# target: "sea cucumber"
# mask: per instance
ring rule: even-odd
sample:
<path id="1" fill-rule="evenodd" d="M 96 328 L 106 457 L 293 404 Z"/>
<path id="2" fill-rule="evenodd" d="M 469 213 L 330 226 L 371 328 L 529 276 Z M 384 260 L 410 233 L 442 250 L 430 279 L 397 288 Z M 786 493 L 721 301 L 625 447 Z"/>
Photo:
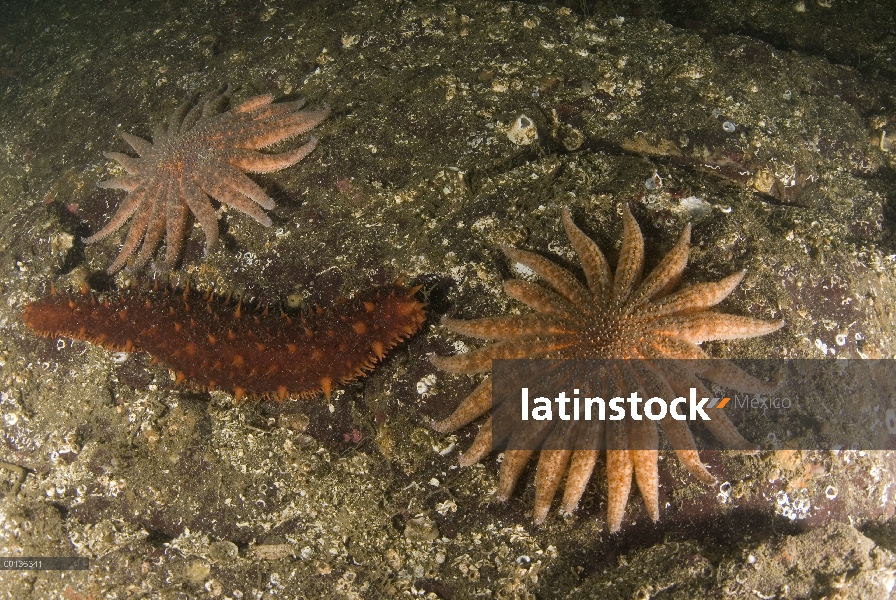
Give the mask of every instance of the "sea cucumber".
<path id="1" fill-rule="evenodd" d="M 231 389 L 237 401 L 244 397 L 269 396 L 281 401 L 288 397 L 310 397 L 322 392 L 329 398 L 332 388 L 365 375 L 391 348 L 418 330 L 426 319 L 424 304 L 414 299 L 419 287 L 407 288 L 398 283 L 367 290 L 349 300 L 341 299 L 327 309 L 318 307 L 294 316 L 265 306 L 247 307 L 241 302 L 189 289 L 155 288 L 149 291 L 123 290 L 103 299 L 84 292 L 80 296 L 55 293 L 27 305 L 23 313 L 24 322 L 38 334 L 49 338 L 66 337 L 90 342 L 115 351 L 144 351 L 173 370 L 178 384 L 184 381 L 204 389 Z"/>

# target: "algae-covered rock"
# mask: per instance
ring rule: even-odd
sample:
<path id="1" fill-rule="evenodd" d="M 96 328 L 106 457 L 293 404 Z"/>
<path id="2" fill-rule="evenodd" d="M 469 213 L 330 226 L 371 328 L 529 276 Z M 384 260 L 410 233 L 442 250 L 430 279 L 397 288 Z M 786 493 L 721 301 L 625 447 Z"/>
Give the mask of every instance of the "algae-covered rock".
<path id="1" fill-rule="evenodd" d="M 526 310 L 505 295 L 502 283 L 521 274 L 503 258 L 502 244 L 536 251 L 571 269 L 577 264 L 560 222 L 563 206 L 616 264 L 622 206 L 629 205 L 647 237 L 648 269 L 667 253 L 686 223 L 693 222 L 693 250 L 681 284 L 716 280 L 745 268 L 747 277 L 721 308 L 726 312 L 786 321 L 786 328 L 758 340 L 709 343 L 712 357 L 892 358 L 896 352 L 896 266 L 893 79 L 879 58 L 890 29 L 851 40 L 861 65 L 760 34 L 784 5 L 753 1 L 737 18 L 763 27 L 691 27 L 690 20 L 638 9 L 614 14 L 504 2 L 194 2 L 167 6 L 116 1 L 26 4 L 10 8 L 0 28 L 0 396 L 2 554 L 89 556 L 90 570 L 2 572 L 0 591 L 10 597 L 420 597 L 442 598 L 661 597 L 881 595 L 892 587 L 893 452 L 879 449 L 738 453 L 706 452 L 701 456 L 720 484 L 699 485 L 675 460 L 660 459 L 660 523 L 653 524 L 633 497 L 618 535 L 606 532 L 606 486 L 595 476 L 577 514 L 564 518 L 555 507 L 544 526 L 532 525 L 533 474 L 527 471 L 508 503 L 493 500 L 502 455 L 459 469 L 457 452 L 470 446 L 477 424 L 446 437 L 431 430 L 477 382 L 436 370 L 426 356 L 462 352 L 477 343 L 438 326 L 443 315 L 466 319 Z M 51 291 L 91 288 L 100 298 L 113 287 L 168 281 L 283 306 L 292 314 L 401 277 L 428 302 L 429 326 L 391 352 L 370 376 L 324 399 L 236 402 L 229 391 L 193 392 L 144 355 L 33 336 L 20 317 L 26 303 Z M 233 83 L 233 106 L 261 93 L 331 107 L 315 152 L 293 168 L 251 176 L 277 203 L 269 228 L 226 209 L 218 210 L 221 245 L 206 257 L 200 227 L 190 229 L 178 267 L 170 272 L 158 253 L 143 272 L 101 275 L 119 252 L 121 237 L 85 247 L 82 240 L 107 223 L 124 194 L 95 186 L 121 172 L 102 152 L 129 152 L 117 131 L 145 136 L 192 95 Z M 816 20 L 823 3 L 805 2 L 806 13 Z M 855 4 L 834 2 L 839 15 Z"/>

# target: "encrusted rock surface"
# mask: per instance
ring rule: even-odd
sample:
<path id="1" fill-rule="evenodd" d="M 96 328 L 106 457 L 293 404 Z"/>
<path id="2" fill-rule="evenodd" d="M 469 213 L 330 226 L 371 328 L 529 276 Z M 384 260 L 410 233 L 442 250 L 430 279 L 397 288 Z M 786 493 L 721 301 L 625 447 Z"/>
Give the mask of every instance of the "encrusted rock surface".
<path id="1" fill-rule="evenodd" d="M 497 480 L 496 461 L 458 470 L 457 451 L 468 445 L 476 426 L 444 438 L 426 426 L 471 390 L 471 378 L 438 373 L 425 356 L 462 348 L 463 341 L 436 326 L 442 313 L 462 318 L 502 314 L 514 308 L 500 287 L 510 272 L 499 245 L 525 247 L 574 264 L 558 218 L 566 204 L 580 226 L 605 249 L 620 238 L 619 209 L 628 202 L 643 228 L 654 265 L 687 221 L 695 224 L 689 281 L 708 281 L 747 268 L 746 280 L 725 304 L 725 311 L 786 319 L 788 327 L 764 339 L 710 345 L 713 356 L 892 358 L 896 352 L 896 244 L 893 223 L 896 105 L 892 71 L 852 67 L 836 51 L 826 56 L 773 45 L 775 37 L 729 35 L 719 28 L 674 26 L 651 14 L 582 14 L 566 8 L 474 1 L 439 4 L 400 2 L 188 4 L 168 12 L 115 0 L 19 8 L 0 28 L 0 360 L 0 458 L 6 496 L 0 502 L 0 555 L 80 555 L 92 558 L 89 572 L 2 571 L 0 592 L 8 597 L 388 597 L 400 595 L 444 598 L 778 596 L 885 597 L 894 584 L 894 454 L 885 451 L 706 453 L 705 460 L 724 483 L 706 490 L 672 460 L 660 460 L 662 521 L 651 524 L 638 498 L 630 502 L 621 534 L 606 533 L 605 491 L 595 484 L 579 514 L 532 526 L 532 474 L 506 505 L 489 500 Z M 265 92 L 332 106 L 316 152 L 295 168 L 255 178 L 278 202 L 270 230 L 231 212 L 221 215 L 221 248 L 203 258 L 201 231 L 193 228 L 175 280 L 293 305 L 322 303 L 398 276 L 426 286 L 433 324 L 395 351 L 369 378 L 333 395 L 333 401 L 235 403 L 228 393 L 196 394 L 175 387 L 169 372 L 140 355 L 114 354 L 86 344 L 42 340 L 28 333 L 19 316 L 24 305 L 50 288 L 108 287 L 168 275 L 159 260 L 146 275 L 99 276 L 119 251 L 114 241 L 85 248 L 79 239 L 103 226 L 121 195 L 95 186 L 115 169 L 102 150 L 127 150 L 115 135 L 121 128 L 143 135 L 190 94 L 216 88 L 222 81 L 238 85 L 235 102 Z M 766 24 L 781 4 L 752 2 L 743 19 Z M 538 131 L 521 146 L 507 136 L 523 114 Z M 807 1 L 810 16 L 826 7 Z"/>

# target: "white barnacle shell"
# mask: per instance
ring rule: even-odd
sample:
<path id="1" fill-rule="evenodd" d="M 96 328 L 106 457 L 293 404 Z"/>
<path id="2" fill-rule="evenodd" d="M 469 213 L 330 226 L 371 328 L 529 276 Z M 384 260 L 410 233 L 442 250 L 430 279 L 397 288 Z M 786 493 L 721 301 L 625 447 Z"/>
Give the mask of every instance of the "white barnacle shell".
<path id="1" fill-rule="evenodd" d="M 524 114 L 520 114 L 515 120 L 507 132 L 507 137 L 513 144 L 521 146 L 530 145 L 538 139 L 538 132 L 534 121 L 529 117 Z"/>

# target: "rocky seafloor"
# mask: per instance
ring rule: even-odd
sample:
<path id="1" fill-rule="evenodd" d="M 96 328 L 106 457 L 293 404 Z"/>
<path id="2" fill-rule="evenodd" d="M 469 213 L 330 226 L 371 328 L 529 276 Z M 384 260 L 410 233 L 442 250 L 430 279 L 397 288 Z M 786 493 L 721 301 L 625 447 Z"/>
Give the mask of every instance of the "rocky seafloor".
<path id="1" fill-rule="evenodd" d="M 784 450 L 748 455 L 726 452 L 703 455 L 721 483 L 713 490 L 692 479 L 675 459 L 661 459 L 661 520 L 654 525 L 634 494 L 620 534 L 606 531 L 606 484 L 597 476 L 576 515 L 532 525 L 533 477 L 530 471 L 508 503 L 494 502 L 499 456 L 460 470 L 456 458 L 476 434 L 475 424 L 447 437 L 430 430 L 475 384 L 474 378 L 437 371 L 426 358 L 472 343 L 437 326 L 441 315 L 469 318 L 517 310 L 500 286 L 513 273 L 499 247 L 510 243 L 577 265 L 559 222 L 563 206 L 615 261 L 625 202 L 644 228 L 649 265 L 664 256 L 687 221 L 695 226 L 687 282 L 715 280 L 743 268 L 748 276 L 724 305 L 724 311 L 786 320 L 786 328 L 760 339 L 707 344 L 712 356 L 760 358 L 893 358 L 896 353 L 896 237 L 894 233 L 896 107 L 891 34 L 856 38 L 856 52 L 799 50 L 814 37 L 799 24 L 849 21 L 852 3 L 741 4 L 745 21 L 795 27 L 794 44 L 709 26 L 691 27 L 645 10 L 633 15 L 495 2 L 193 3 L 187 5 L 113 2 L 35 2 L 8 8 L 0 33 L 0 380 L 0 556 L 89 556 L 87 571 L 0 571 L 0 593 L 10 598 L 186 598 L 353 597 L 509 598 L 888 597 L 896 582 L 896 462 L 890 450 Z M 228 392 L 199 393 L 175 386 L 171 373 L 142 354 L 112 353 L 91 345 L 36 338 L 20 319 L 25 304 L 55 288 L 98 290 L 159 279 L 271 301 L 323 303 L 399 276 L 424 287 L 431 321 L 366 378 L 324 400 L 235 402 Z M 193 227 L 177 269 L 156 261 L 144 273 L 101 274 L 118 252 L 116 240 L 87 247 L 80 241 L 105 223 L 124 194 L 95 186 L 118 171 L 103 150 L 125 151 L 118 130 L 145 136 L 183 100 L 226 83 L 236 85 L 235 102 L 263 92 L 332 107 L 314 154 L 293 168 L 256 178 L 278 203 L 268 229 L 233 211 L 221 211 L 222 245 L 205 258 L 201 230 Z"/>

